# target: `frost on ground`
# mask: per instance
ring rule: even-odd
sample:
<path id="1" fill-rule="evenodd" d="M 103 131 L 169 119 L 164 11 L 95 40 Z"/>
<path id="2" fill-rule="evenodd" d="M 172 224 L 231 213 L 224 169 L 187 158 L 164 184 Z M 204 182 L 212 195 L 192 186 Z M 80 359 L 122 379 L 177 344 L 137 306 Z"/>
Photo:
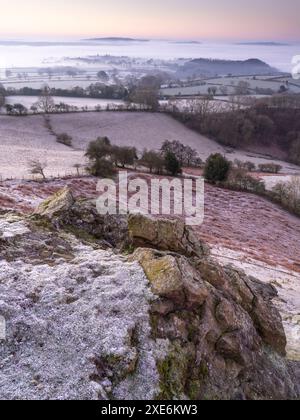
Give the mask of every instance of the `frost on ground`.
<path id="1" fill-rule="evenodd" d="M 133 146 L 142 152 L 145 148 L 152 149 L 160 149 L 165 140 L 177 140 L 196 149 L 201 159 L 206 160 L 210 154 L 219 152 L 227 156 L 230 161 L 237 159 L 244 161 L 251 161 L 257 164 L 270 163 L 270 158 L 262 154 L 236 150 L 229 150 L 212 140 L 191 130 L 171 117 L 162 113 L 122 112 L 90 112 L 60 115 L 50 115 L 51 123 L 55 133 L 68 133 L 73 139 L 73 148 L 57 143 L 55 137 L 49 133 L 45 126 L 43 117 L 38 115 L 23 117 L 0 116 L 0 179 L 15 178 L 30 178 L 28 171 L 28 160 L 38 159 L 47 162 L 46 176 L 53 176 L 76 175 L 75 164 L 86 164 L 84 154 L 90 141 L 102 136 L 108 136 L 112 143 L 124 146 Z M 300 173 L 299 167 L 283 162 L 278 162 L 283 168 L 283 172 L 289 174 Z"/>
<path id="2" fill-rule="evenodd" d="M 23 221 L 18 221 L 14 218 L 12 217 L 5 220 L 1 219 L 0 220 L 0 238 L 4 239 L 11 238 L 16 237 L 14 236 L 22 235 L 29 232 L 29 230 Z"/>
<path id="3" fill-rule="evenodd" d="M 34 264 L 26 263 L 20 259 L 11 262 L 1 259 L 0 264 L 0 312 L 7 320 L 7 338 L 0 346 L 0 399 L 105 399 L 111 397 L 119 399 L 152 399 L 157 386 L 158 378 L 154 356 L 154 344 L 150 338 L 149 313 L 149 301 L 153 299 L 148 287 L 148 282 L 141 268 L 137 263 L 127 263 L 120 257 L 106 251 L 94 250 L 87 246 L 75 244 L 73 249 L 74 257 L 70 262 L 58 259 L 51 264 Z"/>
<path id="4" fill-rule="evenodd" d="M 231 264 L 245 271 L 248 275 L 256 278 L 265 283 L 273 285 L 276 289 L 278 293 L 278 297 L 273 300 L 281 314 L 283 321 L 285 332 L 287 336 L 287 357 L 292 360 L 296 360 L 300 361 L 300 274 L 281 266 L 274 267 L 250 257 L 243 252 L 232 251 L 223 247 L 213 247 L 213 254 L 222 265 Z"/>

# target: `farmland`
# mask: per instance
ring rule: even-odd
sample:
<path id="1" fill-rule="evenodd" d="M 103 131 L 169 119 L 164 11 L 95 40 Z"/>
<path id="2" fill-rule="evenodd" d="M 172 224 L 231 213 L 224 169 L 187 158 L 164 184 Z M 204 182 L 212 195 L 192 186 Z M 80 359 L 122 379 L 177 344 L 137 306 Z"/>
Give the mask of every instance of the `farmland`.
<path id="1" fill-rule="evenodd" d="M 108 136 L 113 144 L 128 146 L 134 146 L 141 152 L 144 148 L 153 149 L 159 149 L 165 140 L 177 140 L 197 150 L 200 158 L 205 161 L 210 154 L 219 152 L 225 155 L 232 161 L 236 159 L 252 161 L 256 164 L 270 162 L 270 158 L 256 153 L 227 149 L 213 141 L 191 130 L 172 118 L 164 114 L 124 112 L 109 112 L 95 113 L 94 112 L 59 115 L 52 115 L 50 120 L 55 133 L 66 133 L 73 138 L 73 147 L 68 147 L 57 143 L 55 137 L 49 133 L 45 126 L 43 117 L 38 115 L 23 117 L 0 116 L 0 159 L 1 175 L 3 179 L 12 177 L 16 178 L 29 177 L 28 170 L 28 160 L 37 159 L 47 162 L 46 175 L 52 176 L 72 174 L 76 172 L 73 166 L 77 164 L 85 164 L 84 153 L 89 142 L 100 136 Z M 283 173 L 290 174 L 299 173 L 299 167 L 279 161 L 283 168 Z"/>
<path id="2" fill-rule="evenodd" d="M 64 103 L 71 107 L 75 107 L 79 109 L 83 108 L 89 110 L 93 110 L 97 107 L 101 107 L 101 109 L 105 109 L 109 105 L 123 105 L 125 102 L 118 100 L 109 100 L 99 99 L 85 98 L 63 97 L 53 97 L 55 104 Z M 20 103 L 28 109 L 36 103 L 37 103 L 39 98 L 35 96 L 7 96 L 6 99 L 6 104 L 12 104 Z"/>
<path id="3" fill-rule="evenodd" d="M 185 84 L 181 87 L 173 87 L 161 89 L 161 95 L 166 97 L 173 96 L 184 96 L 203 95 L 207 94 L 209 88 L 216 88 L 216 95 L 224 95 L 224 89 L 228 95 L 235 94 L 239 83 L 244 82 L 248 84 L 249 88 L 249 94 L 254 95 L 264 91 L 271 93 L 278 93 L 281 87 L 284 86 L 291 93 L 300 93 L 300 83 L 290 77 L 282 77 L 252 76 L 244 76 L 240 77 L 221 77 L 199 80 L 198 84 L 196 81 L 189 84 Z"/>

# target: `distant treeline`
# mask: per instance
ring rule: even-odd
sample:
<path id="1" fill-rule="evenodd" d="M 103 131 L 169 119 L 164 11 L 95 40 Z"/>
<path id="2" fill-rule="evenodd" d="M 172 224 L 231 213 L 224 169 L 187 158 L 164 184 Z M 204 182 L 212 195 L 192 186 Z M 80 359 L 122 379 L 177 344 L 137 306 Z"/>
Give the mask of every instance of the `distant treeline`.
<path id="1" fill-rule="evenodd" d="M 272 148 L 279 149 L 285 153 L 287 159 L 293 163 L 300 164 L 300 96 L 293 95 L 280 98 L 275 97 L 265 102 L 259 102 L 253 107 L 226 112 L 209 112 L 187 113 L 174 112 L 174 116 L 189 127 L 209 137 L 226 146 L 248 149 L 257 146 L 268 146 L 272 151 Z"/>
<path id="2" fill-rule="evenodd" d="M 105 99 L 126 100 L 128 97 L 128 90 L 124 87 L 120 85 L 107 85 L 100 83 L 96 83 L 86 87 L 88 88 L 75 87 L 71 89 L 50 88 L 50 92 L 51 96 L 70 97 L 84 98 Z M 42 94 L 43 88 L 38 88 L 24 87 L 19 89 L 10 89 L 6 91 L 7 95 L 16 96 L 39 96 Z"/>

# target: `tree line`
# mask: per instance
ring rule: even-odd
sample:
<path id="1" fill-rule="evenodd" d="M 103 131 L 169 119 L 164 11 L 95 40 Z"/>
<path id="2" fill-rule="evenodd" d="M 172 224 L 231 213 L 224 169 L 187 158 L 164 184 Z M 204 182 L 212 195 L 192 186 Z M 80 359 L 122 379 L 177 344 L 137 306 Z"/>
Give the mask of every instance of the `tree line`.
<path id="1" fill-rule="evenodd" d="M 203 106 L 195 107 L 193 112 L 179 112 L 175 110 L 172 115 L 192 129 L 215 140 L 220 143 L 229 147 L 246 149 L 260 147 L 276 148 L 280 150 L 286 155 L 286 159 L 296 164 L 300 164 L 300 96 L 296 98 L 293 94 L 290 99 L 289 95 L 281 97 L 275 97 L 266 101 L 259 101 L 249 107 L 242 107 L 232 110 L 226 112 Z"/>

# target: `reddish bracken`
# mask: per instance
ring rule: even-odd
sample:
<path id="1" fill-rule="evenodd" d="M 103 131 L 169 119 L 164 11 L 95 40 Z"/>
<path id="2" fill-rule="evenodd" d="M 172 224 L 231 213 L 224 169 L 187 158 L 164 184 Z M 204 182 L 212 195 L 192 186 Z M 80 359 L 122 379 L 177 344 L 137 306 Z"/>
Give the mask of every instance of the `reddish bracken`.
<path id="1" fill-rule="evenodd" d="M 225 190 L 208 185 L 205 186 L 205 220 L 203 225 L 196 229 L 197 234 L 210 244 L 228 248 L 232 250 L 241 251 L 246 255 L 274 266 L 282 266 L 294 271 L 300 272 L 300 219 L 290 214 L 279 207 L 260 197 L 250 194 Z M 46 183 L 36 182 L 25 182 L 9 181 L 0 183 L 0 208 L 4 210 L 14 210 L 30 214 L 41 201 L 65 186 L 69 186 L 76 198 L 95 198 L 97 179 L 85 177 L 60 180 L 54 180 Z M 143 177 L 149 179 L 148 174 Z"/>

